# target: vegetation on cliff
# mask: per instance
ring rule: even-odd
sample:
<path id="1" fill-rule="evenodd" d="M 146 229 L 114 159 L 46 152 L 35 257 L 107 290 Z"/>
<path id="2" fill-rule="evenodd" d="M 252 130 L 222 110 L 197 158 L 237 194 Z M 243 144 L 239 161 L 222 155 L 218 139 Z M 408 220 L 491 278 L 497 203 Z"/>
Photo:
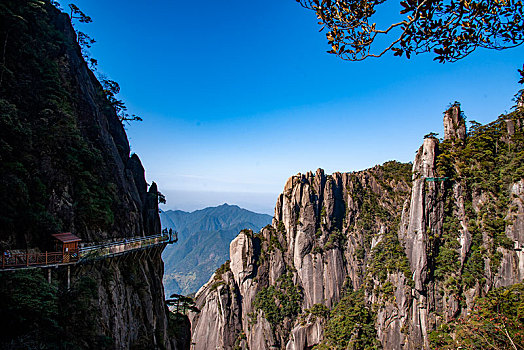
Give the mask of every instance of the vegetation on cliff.
<path id="1" fill-rule="evenodd" d="M 0 6 L 0 159 L 0 249 L 45 248 L 50 234 L 62 231 L 73 231 L 82 238 L 98 239 L 101 234 L 136 235 L 142 231 L 141 225 L 123 231 L 120 221 L 142 208 L 145 224 L 148 198 L 141 193 L 139 200 L 133 192 L 146 192 L 146 188 L 130 188 L 139 185 L 140 167 L 138 157 L 130 159 L 127 137 L 113 104 L 107 97 L 103 88 L 84 60 L 69 18 L 49 2 L 36 0 L 22 1 L 6 0 Z M 124 168 L 131 164 L 137 175 L 124 174 Z M 129 175 L 137 177 L 136 185 L 130 185 Z"/>
<path id="2" fill-rule="evenodd" d="M 457 319 L 441 325 L 438 329 L 430 333 L 431 345 L 433 349 L 514 349 L 521 348 L 524 343 L 524 284 L 520 283 L 508 287 L 492 290 L 484 297 L 477 299 L 471 313 L 463 318 Z"/>
<path id="3" fill-rule="evenodd" d="M 342 298 L 330 312 L 324 332 L 324 341 L 313 349 L 319 350 L 336 349 L 348 349 L 355 350 L 360 349 L 371 350 L 380 349 L 381 347 L 378 341 L 375 326 L 375 321 L 376 317 L 369 305 L 366 304 L 363 289 L 356 291 L 347 291 Z"/>
<path id="4" fill-rule="evenodd" d="M 75 114 L 78 93 L 71 89 L 70 83 L 64 80 L 64 53 L 73 45 L 65 33 L 57 28 L 57 10 L 47 2 L 35 1 L 5 1 L 0 7 L 0 32 L 3 56 L 0 84 L 0 146 L 2 182 L 0 186 L 0 237 L 6 237 L 17 231 L 19 237 L 33 237 L 32 244 L 36 245 L 45 242 L 50 233 L 55 233 L 68 228 L 69 224 L 50 210 L 49 201 L 57 182 L 65 178 L 71 181 L 74 205 L 77 213 L 76 222 L 79 227 L 88 227 L 108 230 L 114 222 L 114 209 L 116 185 L 99 170 L 105 162 L 99 145 L 83 135 L 95 126 L 82 125 Z"/>
<path id="5" fill-rule="evenodd" d="M 0 308 L 3 316 L 0 320 L 0 346 L 4 349 L 17 349 L 21 348 L 34 349 L 41 349 L 93 348 L 102 349 L 111 348 L 113 344 L 112 338 L 98 332 L 96 322 L 96 313 L 98 309 L 98 291 L 96 282 L 92 277 L 84 276 L 75 281 L 69 290 L 55 281 L 50 285 L 40 270 L 27 271 L 4 273 L 0 283 Z"/>
<path id="6" fill-rule="evenodd" d="M 161 197 L 153 182 L 148 191 L 143 168 L 137 155 L 131 155 L 127 137 L 114 105 L 84 59 L 79 44 L 83 39 L 75 33 L 68 15 L 59 11 L 50 0 L 7 0 L 0 3 L 0 174 L 0 250 L 54 250 L 50 234 L 67 231 L 73 232 L 86 242 L 104 241 L 108 239 L 159 233 L 158 202 Z M 171 340 L 165 335 L 167 322 L 161 280 L 162 269 L 160 251 L 154 247 L 148 254 L 132 259 L 113 258 L 110 265 L 103 261 L 71 266 L 71 289 L 65 287 L 66 271 L 62 268 L 52 269 L 52 284 L 48 283 L 43 271 L 1 272 L 0 285 L 2 324 L 0 331 L 0 348 L 131 348 L 142 342 L 155 347 L 169 347 Z"/>
<path id="7" fill-rule="evenodd" d="M 268 320 L 272 327 L 276 327 L 282 323 L 286 318 L 293 319 L 298 315 L 301 309 L 300 304 L 302 300 L 302 295 L 301 288 L 293 282 L 293 274 L 289 272 L 280 277 L 276 284 L 265 287 L 257 293 L 253 306 L 255 310 L 262 310 L 265 318 Z"/>
<path id="8" fill-rule="evenodd" d="M 439 141 L 434 133 L 428 134 L 412 165 L 390 162 L 360 172 L 326 175 L 319 169 L 316 173 L 298 174 L 288 180 L 277 202 L 273 224 L 242 246 L 236 246 L 243 263 L 253 260 L 257 267 L 247 276 L 232 259 L 233 273 L 241 277 L 240 300 L 254 296 L 254 303 L 240 306 L 253 312 L 248 327 L 243 328 L 248 343 L 280 347 L 291 346 L 324 349 L 369 349 L 401 347 L 405 349 L 432 348 L 438 349 L 467 348 L 518 348 L 523 342 L 522 285 L 517 283 L 521 277 L 522 226 L 524 163 L 524 112 L 521 107 L 484 126 L 474 122 L 467 131 L 459 105 L 455 102 L 444 114 L 445 137 Z M 281 300 L 296 288 L 301 291 L 298 308 Z M 255 246 L 255 238 L 261 241 L 261 254 L 248 247 Z M 289 286 L 282 288 L 281 278 L 289 278 Z"/>
<path id="9" fill-rule="evenodd" d="M 496 272 L 501 264 L 502 254 L 501 249 L 513 249 L 514 242 L 506 235 L 506 228 L 513 223 L 506 217 L 511 211 L 510 204 L 512 200 L 511 189 L 512 185 L 524 178 L 524 133 L 520 125 L 524 117 L 523 111 L 518 109 L 513 112 L 499 117 L 494 121 L 485 125 L 472 121 L 465 140 L 449 139 L 440 142 L 436 165 L 439 176 L 449 178 L 444 185 L 443 197 L 445 214 L 441 237 L 432 237 L 435 241 L 435 260 L 434 273 L 436 278 L 445 282 L 446 287 L 458 293 L 463 289 L 473 288 L 476 284 L 484 285 L 488 282 L 485 277 L 485 262 L 488 262 L 492 271 Z M 460 263 L 460 253 L 461 245 L 458 240 L 463 227 L 456 215 L 458 209 L 453 196 L 453 187 L 457 183 L 463 187 L 464 206 L 467 221 L 464 223 L 471 235 L 471 246 L 462 267 Z M 460 108 L 456 102 L 446 113 L 452 113 L 452 108 Z"/>

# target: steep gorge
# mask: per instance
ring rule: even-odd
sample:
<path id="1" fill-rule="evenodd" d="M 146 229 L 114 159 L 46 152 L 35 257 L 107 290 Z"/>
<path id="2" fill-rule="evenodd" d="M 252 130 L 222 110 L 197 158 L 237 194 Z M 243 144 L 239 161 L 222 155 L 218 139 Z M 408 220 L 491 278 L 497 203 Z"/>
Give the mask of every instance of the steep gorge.
<path id="1" fill-rule="evenodd" d="M 439 331 L 449 323 L 472 312 L 475 298 L 486 296 L 493 289 L 522 282 L 524 275 L 524 254 L 520 249 L 524 241 L 524 152 L 523 112 L 518 110 L 484 126 L 474 122 L 468 133 L 459 104 L 454 104 L 444 114 L 444 137 L 440 141 L 431 134 L 427 135 L 412 164 L 390 162 L 360 172 L 326 175 L 320 168 L 316 173 L 298 174 L 288 180 L 277 202 L 273 224 L 256 233 L 243 230 L 230 245 L 231 261 L 225 264 L 197 294 L 197 304 L 203 312 L 192 317 L 193 341 L 198 349 L 269 349 L 273 348 L 302 349 L 354 348 L 415 349 L 435 347 L 435 341 L 452 333 Z"/>

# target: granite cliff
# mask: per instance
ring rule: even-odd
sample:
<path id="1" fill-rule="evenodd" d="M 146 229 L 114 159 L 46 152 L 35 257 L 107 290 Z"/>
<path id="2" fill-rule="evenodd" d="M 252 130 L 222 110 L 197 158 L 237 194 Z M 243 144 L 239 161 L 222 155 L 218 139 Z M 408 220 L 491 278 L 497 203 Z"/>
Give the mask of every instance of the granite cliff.
<path id="1" fill-rule="evenodd" d="M 523 113 L 518 110 L 486 125 L 474 123 L 468 132 L 459 104 L 454 104 L 444 114 L 444 137 L 440 140 L 428 133 L 412 164 L 390 162 L 359 172 L 326 174 L 320 169 L 315 173 L 299 174 L 289 179 L 277 201 L 273 223 L 256 233 L 244 229 L 230 244 L 230 258 L 197 293 L 196 300 L 202 312 L 192 316 L 192 334 L 196 349 L 311 349 L 346 348 L 429 349 L 453 340 L 451 327 L 442 332 L 443 327 L 473 311 L 476 298 L 484 297 L 497 288 L 522 282 L 524 275 L 524 255 L 520 248 L 524 241 L 524 183 L 523 152 L 524 148 Z"/>
<path id="2" fill-rule="evenodd" d="M 2 250 L 52 251 L 51 233 L 72 232 L 88 243 L 160 233 L 157 186 L 154 182 L 148 189 L 144 169 L 138 156 L 130 153 L 130 148 L 123 125 L 99 82 L 84 60 L 75 31 L 68 15 L 59 11 L 48 1 L 3 1 L 0 7 L 0 36 L 2 57 L 0 79 L 0 244 Z M 64 270 L 53 271 L 53 282 L 50 286 L 40 271 L 24 272 L 3 272 L 0 287 L 2 315 L 0 341 L 2 348 L 159 348 L 166 349 L 177 348 L 164 303 L 162 247 L 152 249 L 146 254 L 116 258 L 72 268 L 72 283 L 70 291 L 63 288 Z"/>

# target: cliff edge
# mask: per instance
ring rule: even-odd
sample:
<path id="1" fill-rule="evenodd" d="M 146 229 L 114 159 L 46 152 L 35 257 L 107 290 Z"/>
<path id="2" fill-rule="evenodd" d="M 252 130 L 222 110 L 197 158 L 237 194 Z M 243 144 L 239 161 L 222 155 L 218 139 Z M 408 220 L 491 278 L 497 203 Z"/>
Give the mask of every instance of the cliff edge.
<path id="1" fill-rule="evenodd" d="M 516 111 L 486 125 L 475 124 L 466 132 L 465 121 L 459 105 L 454 103 L 444 114 L 444 136 L 441 141 L 429 134 L 418 151 L 412 164 L 390 162 L 359 172 L 326 175 L 320 168 L 316 173 L 299 174 L 289 179 L 277 201 L 273 223 L 257 233 L 242 231 L 230 245 L 230 262 L 224 265 L 196 295 L 198 305 L 203 311 L 192 319 L 194 349 L 311 349 L 348 348 L 427 349 L 454 343 L 453 334 L 459 334 L 460 327 L 453 320 L 467 320 L 468 315 L 477 310 L 476 301 L 501 288 L 521 283 L 524 277 L 524 228 L 522 220 L 524 213 L 524 176 L 523 165 L 524 136 L 523 111 Z"/>
<path id="2" fill-rule="evenodd" d="M 103 88 L 84 60 L 75 31 L 68 15 L 60 12 L 48 1 L 21 1 L 7 0 L 0 5 L 0 160 L 0 246 L 2 250 L 41 251 L 54 250 L 51 234 L 61 232 L 73 232 L 87 244 L 161 233 L 158 211 L 158 192 L 154 182 L 148 189 L 144 169 L 138 156 L 130 153 L 130 148 L 124 128 L 114 108 L 108 100 Z M 177 347 L 168 320 L 162 283 L 163 269 L 160 246 L 140 255 L 135 254 L 72 267 L 70 290 L 64 289 L 65 272 L 61 269 L 52 270 L 52 283 L 48 284 L 41 271 L 17 272 L 2 272 L 0 291 L 2 315 L 0 341 L 3 348 L 20 348 L 60 347 L 101 349 L 144 348 L 172 349 Z"/>

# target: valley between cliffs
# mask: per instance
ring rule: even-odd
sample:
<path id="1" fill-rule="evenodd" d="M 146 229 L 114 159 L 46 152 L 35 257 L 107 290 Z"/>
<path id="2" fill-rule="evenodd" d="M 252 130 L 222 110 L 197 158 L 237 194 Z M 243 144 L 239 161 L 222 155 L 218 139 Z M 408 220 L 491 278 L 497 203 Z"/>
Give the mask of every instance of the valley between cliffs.
<path id="1" fill-rule="evenodd" d="M 320 170 L 290 177 L 276 203 L 274 222 L 257 233 L 245 229 L 230 244 L 230 258 L 197 293 L 196 300 L 201 312 L 192 316 L 192 341 L 197 349 L 394 349 L 454 348 L 467 329 L 453 322 L 467 317 L 477 309 L 476 298 L 491 296 L 500 287 L 518 288 L 524 277 L 524 254 L 521 249 L 524 242 L 524 115 L 521 109 L 485 125 L 475 124 L 467 131 L 460 105 L 454 104 L 444 114 L 444 137 L 440 141 L 432 134 L 427 134 L 411 165 L 392 161 L 363 171 L 328 175 Z M 519 338 L 518 328 L 510 335 L 502 335 L 498 343 Z M 471 348 L 482 348 L 482 339 L 475 341 L 475 335 L 467 335 L 472 338 Z M 489 340 L 497 344 L 498 337 Z"/>

